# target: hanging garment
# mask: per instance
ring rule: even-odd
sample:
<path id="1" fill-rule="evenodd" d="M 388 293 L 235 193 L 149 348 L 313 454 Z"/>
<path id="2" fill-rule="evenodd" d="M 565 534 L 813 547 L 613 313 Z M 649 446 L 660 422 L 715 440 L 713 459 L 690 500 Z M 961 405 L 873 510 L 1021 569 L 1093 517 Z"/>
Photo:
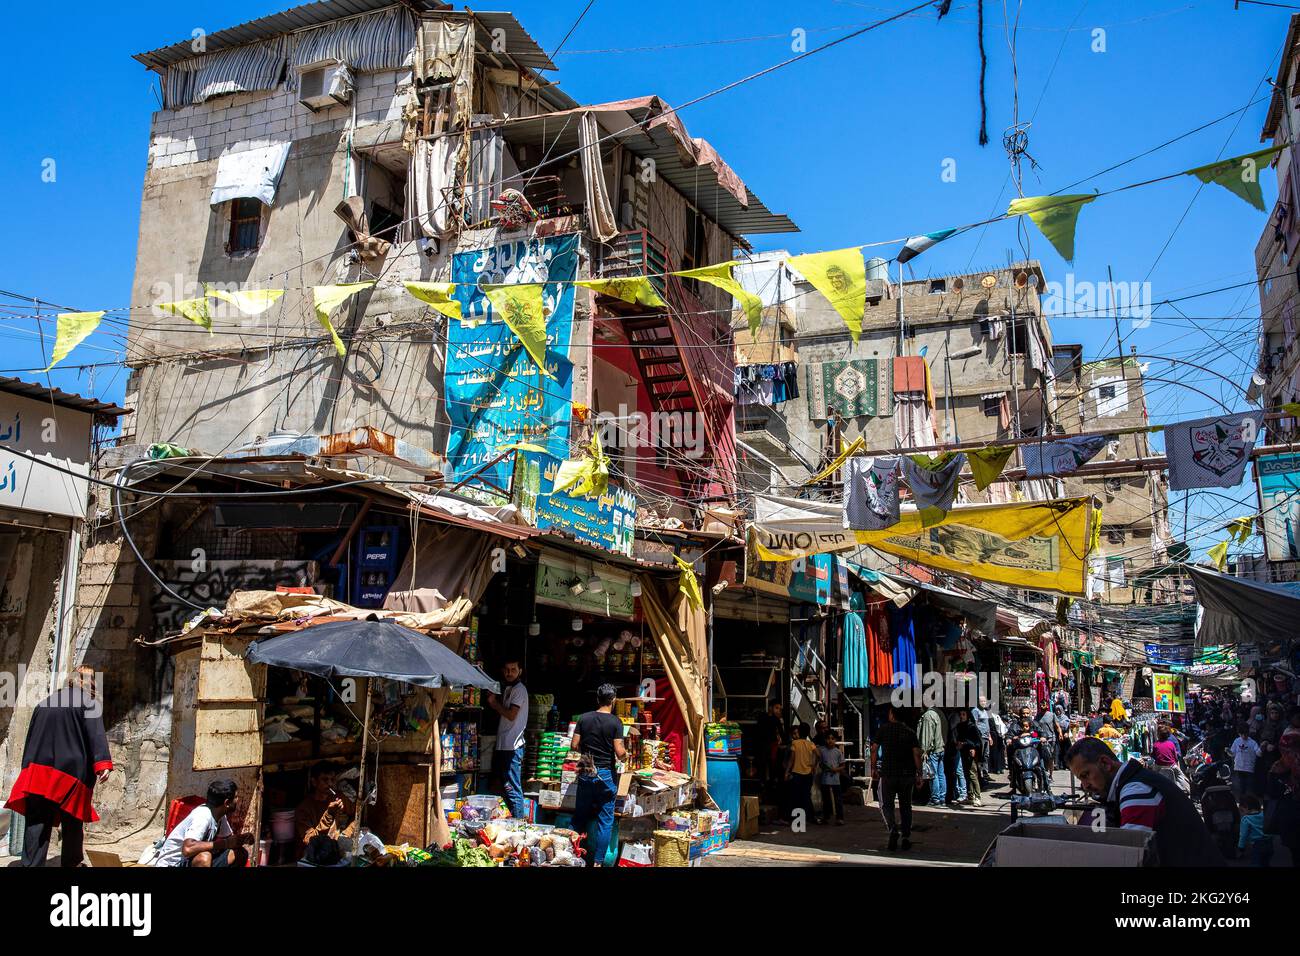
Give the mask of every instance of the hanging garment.
<path id="1" fill-rule="evenodd" d="M 1041 478 L 1071 474 L 1098 454 L 1107 445 L 1107 436 L 1063 437 L 1056 440 L 1023 445 L 1022 450 L 1027 478 Z"/>
<path id="2" fill-rule="evenodd" d="M 890 647 L 888 617 L 884 601 L 872 605 L 864 620 L 866 631 L 870 683 L 872 687 L 891 686 L 893 678 L 893 662 Z"/>
<path id="3" fill-rule="evenodd" d="M 799 398 L 798 377 L 798 368 L 797 363 L 790 362 L 784 364 L 784 375 L 786 383 L 787 399 L 791 400 Z"/>
<path id="4" fill-rule="evenodd" d="M 910 605 L 890 612 L 891 632 L 893 637 L 892 660 L 893 671 L 890 682 L 891 686 L 908 686 L 912 684 L 917 663 L 917 654 L 915 630 L 914 608 Z"/>
<path id="5" fill-rule="evenodd" d="M 931 447 L 937 444 L 931 407 L 921 393 L 903 395 L 897 395 L 894 419 L 896 438 L 901 448 Z"/>
<path id="6" fill-rule="evenodd" d="M 963 453 L 946 453 L 933 458 L 926 456 L 904 456 L 901 460 L 902 470 L 922 518 L 923 526 L 939 521 L 951 509 L 957 490 L 961 473 L 968 461 Z"/>
<path id="7" fill-rule="evenodd" d="M 842 657 L 843 661 L 844 687 L 851 689 L 864 689 L 870 687 L 870 675 L 865 626 L 861 615 L 856 612 L 849 612 L 844 617 Z"/>
<path id="8" fill-rule="evenodd" d="M 853 457 L 846 462 L 846 478 L 843 517 L 844 527 L 854 530 L 884 530 L 898 523 L 900 519 L 899 486 L 899 473 L 900 459 L 896 457 L 881 457 L 875 458 Z"/>
<path id="9" fill-rule="evenodd" d="M 1168 466 L 1170 491 L 1217 487 L 1234 487 L 1242 482 L 1246 463 L 1262 423 L 1262 412 L 1251 412 L 1209 418 L 1167 426 L 1164 432 Z"/>

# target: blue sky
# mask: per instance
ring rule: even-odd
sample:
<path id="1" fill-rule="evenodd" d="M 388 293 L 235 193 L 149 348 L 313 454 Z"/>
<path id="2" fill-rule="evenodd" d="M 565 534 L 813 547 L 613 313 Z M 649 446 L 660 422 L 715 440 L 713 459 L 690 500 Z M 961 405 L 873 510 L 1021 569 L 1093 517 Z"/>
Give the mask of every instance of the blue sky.
<path id="1" fill-rule="evenodd" d="M 790 213 L 803 233 L 756 242 L 756 247 L 813 251 L 873 242 L 980 220 L 1003 211 L 1013 194 L 1001 134 L 1012 122 L 1015 89 L 1037 169 L 1024 165 L 1025 195 L 1050 193 L 1259 99 L 1244 112 L 1071 191 L 1107 190 L 1256 149 L 1289 12 L 1256 5 L 1234 12 L 1231 0 L 1157 0 L 1139 5 L 1108 0 L 1025 3 L 1016 38 L 1016 85 L 1002 3 L 985 2 L 989 146 L 978 147 L 978 56 L 974 0 L 958 0 L 942 23 L 928 9 L 690 108 L 681 115 L 693 134 L 708 138 L 771 209 Z M 131 59 L 131 54 L 249 20 L 289 5 L 255 0 L 214 4 L 175 0 L 79 8 L 75 30 L 51 8 L 20 4 L 9 11 L 0 50 L 9 80 L 0 115 L 9 133 L 0 164 L 14 214 L 0 270 L 0 288 L 87 310 L 128 305 L 156 77 Z M 651 93 L 680 104 L 792 56 L 791 31 L 804 30 L 810 48 L 905 8 L 909 2 L 756 1 L 715 6 L 723 16 L 700 16 L 710 5 L 672 0 L 650 5 L 597 0 L 559 56 L 559 81 L 579 101 L 595 102 Z M 1109 266 L 1121 282 L 1150 282 L 1154 301 L 1254 281 L 1254 250 L 1267 217 L 1218 187 L 1180 179 L 1100 199 L 1082 211 L 1072 269 L 1037 234 L 1004 222 L 955 238 L 913 261 L 916 276 L 995 266 L 1026 252 L 1041 259 L 1049 281 L 1103 282 Z M 1158 310 L 1146 329 L 1124 324 L 1125 347 L 1199 363 L 1243 386 L 1254 363 L 1258 294 L 1247 287 L 1184 301 Z M 1163 423 L 1243 406 L 1239 390 L 1210 373 L 1155 364 L 1149 389 L 1153 421 Z M 8 374 L 42 365 L 37 324 L 0 297 L 0 368 Z M 565 36 L 586 0 L 518 0 L 507 5 L 548 51 Z M 1115 354 L 1114 323 L 1106 316 L 1053 322 L 1055 341 L 1083 343 L 1087 359 Z M 120 400 L 126 374 L 118 367 L 51 372 L 55 386 Z M 1200 550 L 1217 540 L 1211 525 L 1196 529 L 1220 511 L 1245 512 L 1212 494 L 1192 501 L 1193 540 Z M 120 360 L 121 341 L 100 333 L 67 360 L 69 365 Z M 1260 175 L 1269 209 L 1277 192 L 1270 169 Z M 956 181 L 942 180 L 945 160 L 955 161 Z M 53 159 L 57 179 L 43 182 L 44 163 Z M 1232 497 L 1253 503 L 1254 491 L 1244 485 Z M 1104 30 L 1104 52 L 1096 52 L 1097 30 Z"/>

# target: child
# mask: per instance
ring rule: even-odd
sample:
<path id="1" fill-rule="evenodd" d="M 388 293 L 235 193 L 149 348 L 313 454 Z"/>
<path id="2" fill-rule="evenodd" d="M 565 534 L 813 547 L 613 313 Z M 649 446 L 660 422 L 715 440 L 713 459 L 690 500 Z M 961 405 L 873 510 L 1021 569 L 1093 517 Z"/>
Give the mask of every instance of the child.
<path id="1" fill-rule="evenodd" d="M 1251 866 L 1270 867 L 1273 850 L 1273 837 L 1264 833 L 1264 816 L 1261 801 L 1253 795 L 1245 795 L 1239 802 L 1241 817 L 1238 847 L 1239 851 L 1249 851 Z"/>
<path id="2" fill-rule="evenodd" d="M 786 776 L 790 793 L 791 820 L 796 819 L 794 814 L 802 811 L 803 821 L 812 821 L 814 817 L 811 799 L 811 791 L 818 763 L 818 749 L 809 738 L 810 730 L 806 723 L 800 723 L 794 730 L 794 735 L 787 760 Z"/>
<path id="3" fill-rule="evenodd" d="M 844 825 L 842 789 L 842 776 L 845 760 L 843 753 L 838 747 L 838 737 L 835 731 L 827 729 L 824 734 L 822 744 L 819 749 L 819 759 L 821 767 L 820 784 L 823 808 L 823 816 L 822 823 L 829 823 L 833 807 L 837 827 Z"/>

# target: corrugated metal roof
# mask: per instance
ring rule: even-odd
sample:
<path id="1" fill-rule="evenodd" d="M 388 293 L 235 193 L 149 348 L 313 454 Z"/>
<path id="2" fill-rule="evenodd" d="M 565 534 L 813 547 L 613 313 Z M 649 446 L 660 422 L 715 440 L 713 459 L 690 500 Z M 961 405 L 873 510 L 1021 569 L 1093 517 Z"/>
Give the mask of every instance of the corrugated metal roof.
<path id="1" fill-rule="evenodd" d="M 482 12 L 476 11 L 472 14 L 481 28 L 476 31 L 479 43 L 488 49 L 492 49 L 492 34 L 499 30 L 505 34 L 505 54 L 520 65 L 536 70 L 554 71 L 558 69 L 551 59 L 510 12 Z"/>
<path id="2" fill-rule="evenodd" d="M 209 34 L 205 38 L 207 54 L 353 16 L 378 11 L 395 5 L 394 0 L 319 0 Z M 135 55 L 134 59 L 150 69 L 161 70 L 174 63 L 197 56 L 191 38 L 171 45 Z M 402 4 L 419 12 L 451 11 L 450 5 L 434 0 L 403 0 Z"/>
<path id="3" fill-rule="evenodd" d="M 10 377 L 0 377 L 0 391 L 23 396 L 43 401 L 51 401 L 56 405 L 101 416 L 114 418 L 128 414 L 128 410 L 112 404 L 47 387 Z"/>

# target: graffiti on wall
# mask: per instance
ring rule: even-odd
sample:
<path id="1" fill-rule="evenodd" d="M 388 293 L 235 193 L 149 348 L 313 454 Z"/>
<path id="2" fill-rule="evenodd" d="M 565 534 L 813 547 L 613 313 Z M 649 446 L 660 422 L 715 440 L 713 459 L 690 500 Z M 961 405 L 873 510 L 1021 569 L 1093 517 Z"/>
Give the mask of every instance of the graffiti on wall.
<path id="1" fill-rule="evenodd" d="M 297 560 L 266 560 L 239 559 L 194 561 L 185 560 L 156 562 L 155 570 L 171 589 L 184 598 L 204 608 L 210 607 L 223 608 L 228 598 L 236 591 L 261 590 L 274 591 L 277 586 L 302 587 L 315 584 L 318 567 L 316 562 Z M 155 586 L 151 606 L 156 624 L 160 632 L 180 630 L 198 611 Z"/>

